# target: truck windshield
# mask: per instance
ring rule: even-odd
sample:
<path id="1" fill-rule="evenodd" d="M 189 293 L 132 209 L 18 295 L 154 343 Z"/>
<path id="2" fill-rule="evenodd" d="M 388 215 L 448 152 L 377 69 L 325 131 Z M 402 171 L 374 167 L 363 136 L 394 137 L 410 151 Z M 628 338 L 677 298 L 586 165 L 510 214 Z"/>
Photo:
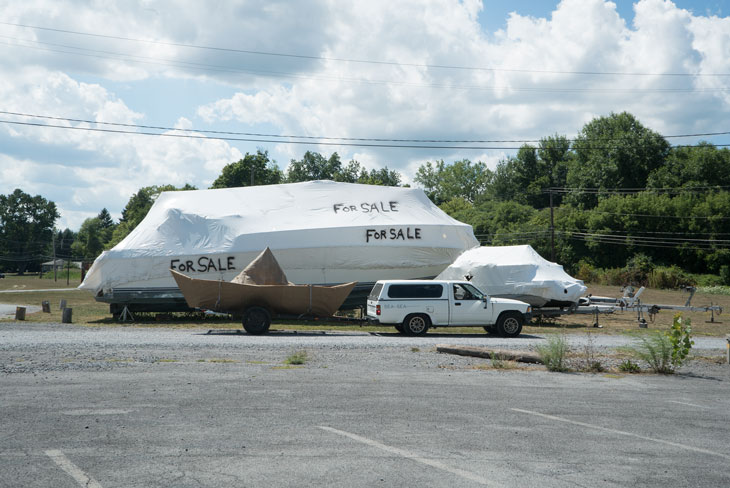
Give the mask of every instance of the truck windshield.
<path id="1" fill-rule="evenodd" d="M 472 295 L 472 299 L 476 299 L 479 300 L 483 299 L 485 295 L 479 290 L 477 288 L 470 284 L 464 284 L 462 285 L 467 292 Z"/>

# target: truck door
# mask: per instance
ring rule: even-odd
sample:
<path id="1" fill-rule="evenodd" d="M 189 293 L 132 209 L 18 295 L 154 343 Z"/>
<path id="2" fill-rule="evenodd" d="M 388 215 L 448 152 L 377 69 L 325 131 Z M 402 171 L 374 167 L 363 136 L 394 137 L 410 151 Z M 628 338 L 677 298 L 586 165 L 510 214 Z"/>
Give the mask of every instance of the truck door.
<path id="1" fill-rule="evenodd" d="M 450 325 L 484 325 L 489 324 L 492 312 L 487 306 L 488 302 L 483 301 L 483 295 L 473 286 L 466 284 L 460 284 L 456 283 L 451 286 L 451 316 Z"/>

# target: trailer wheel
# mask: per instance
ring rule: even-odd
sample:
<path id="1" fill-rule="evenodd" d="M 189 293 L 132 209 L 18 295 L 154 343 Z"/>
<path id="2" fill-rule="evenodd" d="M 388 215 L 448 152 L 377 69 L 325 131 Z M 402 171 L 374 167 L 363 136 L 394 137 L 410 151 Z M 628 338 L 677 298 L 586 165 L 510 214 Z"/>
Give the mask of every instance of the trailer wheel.
<path id="1" fill-rule="evenodd" d="M 249 308 L 244 312 L 242 321 L 243 327 L 248 334 L 258 335 L 267 333 L 270 327 L 271 319 L 270 313 L 263 307 L 254 306 Z"/>
<path id="2" fill-rule="evenodd" d="M 520 334 L 523 326 L 523 315 L 517 312 L 504 312 L 498 318 L 496 326 L 499 334 L 505 337 L 515 337 Z"/>
<path id="3" fill-rule="evenodd" d="M 427 331 L 430 325 L 430 321 L 427 315 L 421 314 L 413 314 L 408 316 L 404 319 L 403 326 L 404 332 L 408 335 L 424 335 Z"/>

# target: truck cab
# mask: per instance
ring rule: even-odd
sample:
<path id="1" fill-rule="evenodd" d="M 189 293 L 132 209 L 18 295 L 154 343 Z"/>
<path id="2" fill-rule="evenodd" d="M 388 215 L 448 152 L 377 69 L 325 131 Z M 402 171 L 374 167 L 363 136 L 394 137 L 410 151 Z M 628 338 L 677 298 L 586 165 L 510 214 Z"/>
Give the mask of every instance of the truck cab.
<path id="1" fill-rule="evenodd" d="M 523 325 L 531 319 L 531 308 L 529 304 L 515 300 L 489 297 L 475 286 L 466 281 L 438 280 L 384 280 L 376 282 L 368 298 L 367 305 L 367 319 L 377 323 L 393 325 L 399 332 L 411 335 L 423 335 L 429 328 L 444 327 L 483 327 L 488 333 L 495 333 L 508 337 L 514 337 L 520 334 Z"/>

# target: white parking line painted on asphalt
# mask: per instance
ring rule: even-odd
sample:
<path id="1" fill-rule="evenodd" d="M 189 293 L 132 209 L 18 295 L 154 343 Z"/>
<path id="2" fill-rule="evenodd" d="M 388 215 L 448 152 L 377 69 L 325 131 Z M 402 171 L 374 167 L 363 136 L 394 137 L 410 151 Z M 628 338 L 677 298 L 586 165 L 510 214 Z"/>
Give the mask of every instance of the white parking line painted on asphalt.
<path id="1" fill-rule="evenodd" d="M 127 414 L 132 411 L 128 409 L 76 409 L 60 412 L 64 415 L 71 416 L 83 416 L 106 415 L 122 415 Z"/>
<path id="2" fill-rule="evenodd" d="M 730 460 L 730 455 L 704 449 L 664 440 L 645 436 L 629 432 L 617 430 L 577 421 L 570 420 L 560 417 L 545 414 L 528 410 L 513 408 L 511 410 L 518 412 L 532 415 L 548 419 L 580 426 L 588 428 L 625 436 L 632 437 L 674 447 L 723 458 Z"/>
<path id="3" fill-rule="evenodd" d="M 710 409 L 711 407 L 704 406 L 691 403 L 682 401 L 671 400 L 667 400 L 668 403 L 673 403 L 690 406 L 703 409 Z"/>
<path id="4" fill-rule="evenodd" d="M 362 443 L 400 456 L 441 470 L 480 484 L 488 486 L 498 486 L 488 480 L 473 473 L 446 465 L 436 460 L 425 458 L 409 451 L 386 445 L 371 439 L 366 438 L 355 434 L 343 431 L 326 426 L 319 426 L 320 429 L 349 438 Z"/>
<path id="5" fill-rule="evenodd" d="M 59 450 L 46 450 L 45 453 L 49 457 L 64 471 L 77 481 L 80 486 L 87 488 L 102 488 L 100 484 L 75 465 Z"/>

